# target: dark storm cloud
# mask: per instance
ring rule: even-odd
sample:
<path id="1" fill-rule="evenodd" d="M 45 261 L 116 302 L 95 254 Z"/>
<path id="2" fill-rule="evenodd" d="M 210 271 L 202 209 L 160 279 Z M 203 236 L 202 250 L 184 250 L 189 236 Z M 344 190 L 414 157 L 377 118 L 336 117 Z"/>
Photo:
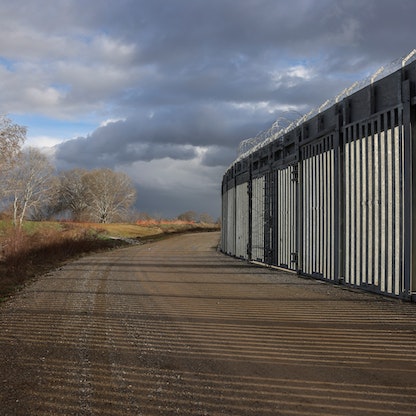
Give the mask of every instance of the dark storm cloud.
<path id="1" fill-rule="evenodd" d="M 44 0 L 40 8 L 38 0 L 22 0 L 13 2 L 0 2 L 0 16 L 4 16 L 0 31 L 0 79 L 3 112 L 34 113 L 60 120 L 93 120 L 96 126 L 107 120 L 118 119 L 56 146 L 55 159 L 59 168 L 107 166 L 121 168 L 132 174 L 139 168 L 138 184 L 146 176 L 154 180 L 141 185 L 146 191 L 146 198 L 157 201 L 170 197 L 176 201 L 175 210 L 186 211 L 195 200 L 203 206 L 214 198 L 213 181 L 220 182 L 221 174 L 234 158 L 240 141 L 252 137 L 290 110 L 297 114 L 307 112 L 392 60 L 406 54 L 415 47 L 414 17 L 416 13 L 416 2 L 412 0 L 91 0 Z M 169 193 L 166 183 L 173 177 L 188 178 L 188 188 L 175 181 L 175 192 Z M 199 172 L 210 184 L 210 194 L 200 194 L 194 190 L 205 187 Z M 170 174 L 161 176 L 161 166 Z"/>
<path id="2" fill-rule="evenodd" d="M 249 117 L 241 119 L 234 109 L 223 109 L 205 105 L 193 108 L 165 108 L 147 116 L 139 115 L 115 122 L 111 122 L 104 126 L 100 127 L 87 137 L 80 137 L 67 141 L 56 146 L 55 156 L 58 162 L 66 165 L 82 166 L 88 168 L 101 165 L 114 166 L 132 163 L 138 161 L 150 161 L 156 159 L 170 158 L 180 160 L 189 160 L 197 156 L 197 148 L 215 146 L 210 152 L 217 152 L 218 146 L 226 148 L 227 157 L 222 156 L 223 161 L 231 162 L 229 155 L 237 156 L 235 150 L 241 140 L 247 135 L 255 135 L 261 128 L 265 128 L 272 120 L 271 115 L 261 117 L 255 112 Z M 211 166 L 213 158 L 202 158 Z"/>
<path id="3" fill-rule="evenodd" d="M 206 166 L 214 167 L 219 166 L 229 166 L 237 156 L 236 149 L 232 149 L 224 147 L 217 146 L 209 147 L 202 157 L 201 163 Z"/>

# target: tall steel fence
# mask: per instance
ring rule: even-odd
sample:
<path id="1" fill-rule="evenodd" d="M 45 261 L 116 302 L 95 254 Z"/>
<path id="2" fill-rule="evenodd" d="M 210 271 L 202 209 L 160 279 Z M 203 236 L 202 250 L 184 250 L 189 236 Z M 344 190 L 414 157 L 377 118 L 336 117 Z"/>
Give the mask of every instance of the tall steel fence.
<path id="1" fill-rule="evenodd" d="M 416 181 L 416 145 L 414 145 L 416 116 L 416 62 L 415 61 L 355 92 L 279 136 L 236 160 L 224 175 L 222 185 L 222 251 L 232 256 L 286 269 L 302 274 L 396 297 L 415 300 L 416 290 L 415 250 L 416 246 Z"/>

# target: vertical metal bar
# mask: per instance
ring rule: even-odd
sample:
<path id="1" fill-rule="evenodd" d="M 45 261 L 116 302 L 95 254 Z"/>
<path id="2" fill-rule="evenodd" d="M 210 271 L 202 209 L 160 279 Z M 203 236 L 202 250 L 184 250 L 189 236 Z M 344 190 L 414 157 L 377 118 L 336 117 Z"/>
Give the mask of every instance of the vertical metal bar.
<path id="1" fill-rule="evenodd" d="M 389 294 L 393 294 L 392 275 L 392 263 L 393 259 L 392 252 L 393 243 L 392 238 L 392 230 L 393 226 L 392 221 L 393 196 L 392 189 L 392 147 L 391 149 L 392 141 L 393 115 L 393 111 L 388 111 L 388 124 L 386 138 L 386 215 L 386 269 L 387 287 L 386 289 Z"/>
<path id="2" fill-rule="evenodd" d="M 350 127 L 346 127 L 345 130 L 344 158 L 345 160 L 345 235 L 344 239 L 345 245 L 345 280 L 348 284 L 350 281 L 351 257 L 351 176 L 350 145 L 349 141 Z"/>
<path id="3" fill-rule="evenodd" d="M 270 251 L 270 264 L 273 265 L 275 264 L 275 236 L 276 238 L 275 231 L 275 208 L 276 204 L 275 185 L 276 179 L 275 174 L 275 170 L 269 172 L 270 184 Z"/>
<path id="4" fill-rule="evenodd" d="M 314 182 L 313 181 L 313 157 L 310 144 L 309 146 L 308 173 L 307 179 L 308 181 L 308 193 L 307 204 L 308 226 L 309 230 L 308 231 L 308 264 L 309 274 L 312 274 L 313 270 L 313 264 L 314 260 L 313 255 L 313 243 L 314 245 L 313 236 L 313 195 L 314 191 L 313 186 Z"/>
<path id="5" fill-rule="evenodd" d="M 310 168 L 310 159 L 309 154 L 306 154 L 306 158 L 304 161 L 303 189 L 304 193 L 303 202 L 303 209 L 305 229 L 303 242 L 304 262 L 304 272 L 310 274 L 311 251 L 310 230 L 310 200 L 311 186 L 310 179 L 311 181 Z M 306 151 L 309 153 L 307 148 Z"/>
<path id="6" fill-rule="evenodd" d="M 279 182 L 280 190 L 279 194 L 280 210 L 279 208 L 280 217 L 279 228 L 280 226 L 279 235 L 279 245 L 280 243 L 279 252 L 279 265 L 284 265 L 284 255 L 285 233 L 285 217 L 286 203 L 284 195 L 284 171 L 280 169 L 278 172 L 279 178 Z"/>
<path id="7" fill-rule="evenodd" d="M 297 209 L 296 224 L 296 230 L 297 228 L 296 237 L 297 267 L 296 265 L 297 271 L 303 270 L 303 261 L 304 263 L 303 249 L 305 244 L 304 237 L 303 203 L 304 181 L 303 177 L 304 167 L 304 156 L 303 149 L 300 153 L 300 159 L 298 165 L 298 175 L 299 181 L 296 192 L 297 203 L 296 204 Z"/>
<path id="8" fill-rule="evenodd" d="M 387 151 L 386 143 L 387 139 L 387 113 L 385 113 L 383 119 L 382 128 L 381 146 L 380 150 L 381 156 L 380 171 L 381 169 L 381 179 L 380 183 L 381 191 L 381 220 L 380 229 L 381 227 L 380 252 L 381 262 L 380 275 L 380 290 L 384 293 L 386 290 L 386 286 L 387 278 L 386 274 L 387 270 L 387 246 L 386 248 L 387 240 L 387 215 L 386 211 L 387 207 L 387 177 L 386 179 L 387 163 L 386 157 Z"/>
<path id="9" fill-rule="evenodd" d="M 266 223 L 266 185 L 265 176 L 262 176 L 262 202 L 261 209 L 262 215 L 261 228 L 262 236 L 261 240 L 260 240 L 263 247 L 262 248 L 262 261 L 264 262 L 266 258 L 266 243 L 265 245 L 266 239 L 265 225 Z"/>
<path id="10" fill-rule="evenodd" d="M 323 161 L 324 155 L 322 145 L 320 145 L 319 153 L 317 157 L 318 157 L 318 173 L 319 177 L 318 196 L 318 211 L 319 233 L 319 251 L 318 255 L 319 261 L 319 267 L 318 272 L 324 275 L 324 251 L 323 249 L 325 241 L 324 226 L 324 221 L 323 208 L 324 210 L 323 201 L 323 190 L 324 186 L 323 169 Z"/>
<path id="11" fill-rule="evenodd" d="M 364 190 L 363 185 L 363 175 L 362 156 L 363 138 L 362 125 L 357 124 L 356 151 L 356 157 L 357 179 L 356 186 L 359 188 L 356 190 L 357 200 L 356 206 L 357 234 L 357 243 L 356 261 L 357 267 L 356 278 L 357 278 L 356 285 L 361 285 L 363 281 L 363 274 L 362 270 L 363 262 L 363 240 L 364 236 L 363 227 L 363 194 Z"/>
<path id="12" fill-rule="evenodd" d="M 236 188 L 236 245 L 235 254 L 237 257 L 241 257 L 240 249 L 241 245 L 242 236 L 241 235 L 242 217 L 241 213 L 242 211 L 240 194 L 241 190 L 241 185 L 237 185 Z"/>
<path id="13" fill-rule="evenodd" d="M 297 205 L 296 192 L 297 184 L 299 180 L 297 167 L 292 166 L 292 175 L 296 168 L 296 178 L 293 178 L 290 183 L 291 189 L 292 211 L 292 220 L 291 218 L 292 223 L 290 253 L 295 253 L 296 258 L 294 259 L 297 263 L 296 235 L 297 231 L 296 227 L 297 223 L 296 219 L 297 211 Z M 293 263 L 291 268 L 294 269 L 296 268 L 296 263 Z"/>
<path id="14" fill-rule="evenodd" d="M 313 268 L 313 224 L 313 158 L 311 150 L 311 146 L 309 146 L 308 172 L 308 190 L 307 205 L 308 227 L 309 228 L 308 233 L 308 270 L 309 274 L 312 274 Z"/>
<path id="15" fill-rule="evenodd" d="M 249 169 L 249 174 L 248 191 L 247 189 L 248 195 L 248 205 L 249 209 L 248 216 L 248 234 L 247 255 L 248 259 L 251 260 L 253 259 L 253 239 L 252 241 L 253 235 L 253 189 L 252 166 L 250 158 Z"/>
<path id="16" fill-rule="evenodd" d="M 284 260 L 284 255 L 285 233 L 285 203 L 286 203 L 284 195 L 284 174 L 283 176 L 284 171 L 283 170 L 279 170 L 280 184 L 280 202 L 281 200 L 280 208 L 280 251 L 279 249 L 280 255 L 280 260 L 279 264 L 283 266 Z"/>
<path id="17" fill-rule="evenodd" d="M 228 208 L 229 206 L 228 215 L 228 222 L 227 220 L 228 228 L 228 254 L 235 255 L 235 186 L 228 190 Z"/>
<path id="18" fill-rule="evenodd" d="M 324 234 L 325 238 L 324 243 L 324 251 L 323 255 L 325 267 L 324 274 L 326 279 L 330 279 L 330 264 L 331 260 L 330 247 L 330 236 L 329 231 L 330 227 L 331 213 L 330 206 L 331 208 L 330 200 L 330 196 L 329 191 L 332 178 L 330 177 L 329 164 L 330 150 L 329 152 L 330 135 L 326 139 L 325 151 L 324 156 L 324 184 L 323 182 L 324 190 L 324 203 L 323 207 L 325 226 Z"/>
<path id="19" fill-rule="evenodd" d="M 305 163 L 304 187 L 305 191 L 304 205 L 303 210 L 305 218 L 305 227 L 306 231 L 305 236 L 305 246 L 304 250 L 305 256 L 304 262 L 305 270 L 304 268 L 305 273 L 311 274 L 311 265 L 312 261 L 311 256 L 311 248 L 312 244 L 311 239 L 311 227 L 312 229 L 311 220 L 311 191 L 312 185 L 311 183 L 312 179 L 311 160 L 309 147 L 307 150 L 308 154 Z"/>
<path id="20" fill-rule="evenodd" d="M 365 196 L 363 199 L 363 203 L 365 211 L 364 228 L 365 226 L 365 250 L 363 254 L 363 277 L 367 284 L 371 284 L 371 276 L 369 273 L 369 259 L 370 235 L 371 226 L 370 222 L 371 214 L 369 203 L 370 188 L 369 167 L 370 158 L 368 146 L 369 146 L 371 130 L 371 126 L 370 122 L 366 122 L 365 127 L 363 149 L 362 159 L 363 167 L 363 180 L 365 191 Z"/>
<path id="21" fill-rule="evenodd" d="M 248 236 L 249 228 L 248 224 L 249 218 L 248 212 L 249 214 L 249 208 L 248 187 L 248 182 L 243 183 L 243 193 L 242 197 L 244 206 L 244 218 L 243 216 L 244 226 L 243 231 L 244 235 L 244 239 L 242 247 L 242 252 L 244 259 L 248 259 L 247 247 L 248 245 Z"/>
<path id="22" fill-rule="evenodd" d="M 329 209 L 330 215 L 330 225 L 328 231 L 328 240 L 330 260 L 329 268 L 330 270 L 330 279 L 338 281 L 339 277 L 339 269 L 336 265 L 338 262 L 338 255 L 340 248 L 338 238 L 338 231 L 336 231 L 335 223 L 335 219 L 338 215 L 339 207 L 339 201 L 335 202 L 334 188 L 338 187 L 340 172 L 335 174 L 334 164 L 335 162 L 335 154 L 339 149 L 336 147 L 334 142 L 332 142 L 332 147 L 329 154 L 329 164 L 330 180 L 329 185 L 330 205 Z M 339 221 L 336 225 L 339 226 Z"/>
<path id="23" fill-rule="evenodd" d="M 292 170 L 292 166 L 288 166 L 285 170 L 286 191 L 287 201 L 287 207 L 286 211 L 287 217 L 287 227 L 286 232 L 287 236 L 286 253 L 286 258 L 285 260 L 288 268 L 291 268 L 291 244 L 292 228 L 293 202 L 291 192 Z"/>
<path id="24" fill-rule="evenodd" d="M 329 175 L 328 163 L 329 157 L 328 147 L 329 137 L 325 138 L 325 146 L 323 156 L 324 161 L 323 166 L 323 186 L 324 190 L 323 207 L 324 233 L 323 259 L 324 263 L 324 267 L 323 274 L 326 279 L 330 279 L 329 265 L 331 258 L 329 251 L 329 233 L 328 233 L 330 221 L 330 214 L 329 187 L 329 183 L 331 179 Z"/>
<path id="25" fill-rule="evenodd" d="M 289 168 L 285 168 L 283 172 L 284 180 L 284 188 L 285 208 L 284 215 L 285 221 L 285 225 L 284 248 L 284 264 L 288 266 L 289 266 L 290 262 L 288 260 L 288 252 L 289 240 L 290 232 L 289 234 L 290 220 L 290 203 L 288 189 L 288 172 Z"/>
<path id="26" fill-rule="evenodd" d="M 374 252 L 375 260 L 374 258 L 375 270 L 374 274 L 375 280 L 374 284 L 381 290 L 381 215 L 381 158 L 382 130 L 383 128 L 381 114 L 377 120 L 377 127 L 378 127 L 374 142 L 375 147 L 374 152 L 375 164 L 374 162 L 375 172 L 374 171 L 375 179 L 375 195 L 376 199 L 375 204 L 375 219 L 374 223 L 375 229 L 375 237 L 374 243 L 375 247 Z"/>
<path id="27" fill-rule="evenodd" d="M 412 125 L 415 121 L 415 114 L 411 112 L 410 93 L 410 80 L 405 80 L 402 84 L 403 118 L 404 133 L 403 144 L 403 164 L 404 186 L 404 198 L 403 221 L 404 223 L 403 236 L 404 277 L 403 286 L 405 296 L 410 296 L 411 292 L 415 290 L 414 284 L 415 276 L 413 259 L 416 259 L 416 221 L 412 218 L 413 210 L 413 204 L 416 197 L 416 188 L 413 183 L 413 174 L 416 163 L 416 146 L 413 146 L 413 127 Z"/>
<path id="28" fill-rule="evenodd" d="M 314 262 L 313 252 L 314 254 L 313 247 L 314 243 L 313 236 L 314 232 L 313 227 L 313 198 L 314 190 L 313 185 L 314 187 L 313 174 L 313 156 L 311 150 L 311 146 L 309 146 L 309 150 L 310 154 L 308 161 L 308 172 L 309 170 L 308 179 L 308 198 L 307 202 L 308 206 L 308 212 L 307 210 L 309 230 L 308 237 L 308 273 L 312 275 Z"/>
<path id="29" fill-rule="evenodd" d="M 324 165 L 325 167 L 325 150 L 323 144 L 320 150 L 319 161 L 319 191 L 320 195 L 319 200 L 319 214 L 321 225 L 321 241 L 319 246 L 320 250 L 319 257 L 320 261 L 320 268 L 319 272 L 326 277 L 326 269 L 325 265 L 326 261 L 324 253 L 325 253 L 326 237 L 326 221 L 327 219 L 324 214 L 325 210 L 325 202 L 324 204 L 325 196 L 325 182 L 326 182 Z"/>
<path id="30" fill-rule="evenodd" d="M 286 185 L 287 205 L 287 230 L 286 259 L 286 263 L 289 269 L 291 266 L 291 246 L 292 224 L 292 207 L 293 203 L 291 193 L 292 170 L 292 166 L 288 166 L 285 170 Z"/>
<path id="31" fill-rule="evenodd" d="M 332 180 L 331 184 L 332 198 L 332 207 L 331 205 L 332 218 L 331 247 L 333 247 L 332 274 L 333 278 L 337 283 L 345 274 L 344 270 L 345 254 L 345 244 L 344 240 L 345 232 L 345 211 L 344 207 L 345 181 L 345 176 L 344 172 L 345 164 L 343 157 L 345 157 L 344 128 L 344 120 L 339 113 L 337 117 L 336 127 L 333 138 L 333 146 L 331 162 Z"/>
<path id="32" fill-rule="evenodd" d="M 292 187 L 293 208 L 292 221 L 292 225 L 293 229 L 292 232 L 292 236 L 291 253 L 295 253 L 295 259 L 293 259 L 297 261 L 292 264 L 292 270 L 296 270 L 299 259 L 299 253 L 297 247 L 297 235 L 298 229 L 297 231 L 298 223 L 297 218 L 298 204 L 299 202 L 297 196 L 297 190 L 299 186 L 299 169 L 298 164 L 291 169 L 296 169 L 296 180 L 291 183 Z"/>
<path id="33" fill-rule="evenodd" d="M 399 243 L 398 248 L 400 259 L 398 267 L 399 267 L 399 295 L 404 291 L 404 255 L 404 244 L 403 225 L 404 193 L 404 169 L 403 171 L 404 159 L 403 149 L 404 131 L 403 108 L 400 109 L 399 116 L 399 127 L 398 156 L 399 164 L 398 169 L 399 203 L 399 215 L 398 219 L 399 225 Z"/>
<path id="34" fill-rule="evenodd" d="M 228 191 L 226 189 L 224 184 L 222 194 L 222 207 L 221 228 L 221 249 L 223 252 L 227 252 L 227 231 L 226 233 L 227 225 L 227 215 L 228 209 L 227 204 L 228 194 L 227 196 Z"/>
<path id="35" fill-rule="evenodd" d="M 319 274 L 320 270 L 321 232 L 320 209 L 320 188 L 321 184 L 320 177 L 320 156 L 319 147 L 315 145 L 315 151 L 314 160 L 315 162 L 314 167 L 315 173 L 314 177 L 315 187 L 314 201 L 315 223 L 315 261 L 314 272 Z"/>
<path id="36" fill-rule="evenodd" d="M 371 268 L 370 272 L 371 276 L 371 284 L 374 285 L 376 284 L 375 279 L 376 279 L 375 272 L 376 256 L 375 258 L 376 230 L 376 199 L 376 184 L 375 179 L 376 175 L 375 162 L 375 142 L 377 135 L 377 131 L 378 125 L 377 120 L 373 120 L 372 131 L 370 139 L 370 148 L 369 152 L 371 156 L 370 173 L 371 171 L 371 198 L 370 202 L 371 210 L 371 222 L 372 226 L 371 229 L 371 251 L 369 252 L 371 264 Z"/>
<path id="37" fill-rule="evenodd" d="M 306 274 L 307 266 L 307 254 L 306 249 L 308 245 L 308 221 L 306 213 L 307 209 L 307 194 L 308 184 L 306 180 L 307 176 L 307 161 L 306 148 L 304 148 L 304 153 L 302 163 L 302 206 L 301 210 L 302 218 L 301 225 L 302 223 L 302 230 L 300 242 L 302 249 L 302 271 Z"/>
<path id="38" fill-rule="evenodd" d="M 354 285 L 355 281 L 355 216 L 355 154 L 354 127 L 352 124 L 350 128 L 349 146 L 350 152 L 349 156 L 350 160 L 350 164 L 349 168 L 350 172 L 350 194 L 349 192 L 350 200 L 350 225 L 349 234 L 350 254 L 349 259 L 350 263 L 349 278 L 349 283 Z"/>
<path id="39" fill-rule="evenodd" d="M 396 261 L 397 263 L 396 252 L 397 241 L 396 238 L 397 233 L 396 210 L 397 193 L 396 184 L 396 155 L 397 139 L 396 135 L 397 133 L 396 122 L 398 121 L 396 116 L 397 114 L 397 109 L 393 109 L 392 113 L 391 136 L 391 152 L 390 156 L 391 172 L 391 219 L 391 275 L 392 293 L 398 296 L 397 284 Z"/>
<path id="40" fill-rule="evenodd" d="M 374 200 L 375 200 L 374 195 L 374 133 L 376 121 L 372 121 L 370 125 L 370 130 L 368 133 L 367 144 L 368 164 L 367 162 L 368 172 L 368 195 L 367 199 L 368 203 L 368 222 L 369 226 L 368 233 L 368 249 L 367 253 L 368 259 L 367 263 L 368 263 L 367 271 L 368 277 L 368 283 L 374 286 L 374 238 L 375 240 L 374 231 L 374 211 L 375 207 Z"/>
<path id="41" fill-rule="evenodd" d="M 313 198 L 314 216 L 313 223 L 314 227 L 313 238 L 313 256 L 314 260 L 313 265 L 313 272 L 318 272 L 319 268 L 318 264 L 319 258 L 318 260 L 319 246 L 319 224 L 318 217 L 319 213 L 318 208 L 318 189 L 319 185 L 318 168 L 318 158 L 316 150 L 316 147 L 315 147 L 313 159 Z"/>
<path id="42" fill-rule="evenodd" d="M 270 228 L 271 215 L 270 208 L 270 200 L 271 196 L 270 191 L 270 176 L 268 172 L 264 177 L 264 225 L 263 229 L 264 235 L 264 262 L 268 265 L 270 262 L 271 244 L 270 237 L 271 237 Z"/>
<path id="43" fill-rule="evenodd" d="M 310 162 L 310 194 L 309 198 L 310 226 L 310 264 L 311 268 L 310 273 L 312 274 L 316 269 L 316 258 L 315 254 L 316 244 L 316 218 L 315 195 L 316 194 L 315 187 L 316 182 L 315 177 L 316 172 L 315 163 L 316 162 L 314 153 L 312 152 Z"/>
<path id="44" fill-rule="evenodd" d="M 395 259 L 395 295 L 401 295 L 401 278 L 402 280 L 401 271 L 401 227 L 402 229 L 401 220 L 402 199 L 401 184 L 401 136 L 400 132 L 401 128 L 401 120 L 398 115 L 401 114 L 401 109 L 398 109 L 398 113 L 397 126 L 395 126 L 395 156 L 394 160 L 395 168 L 395 195 L 394 199 L 395 203 L 395 216 L 394 220 L 395 226 L 395 251 L 394 255 Z"/>
<path id="45" fill-rule="evenodd" d="M 351 153 L 352 161 L 351 167 L 352 175 L 352 221 L 352 230 L 351 234 L 352 252 L 351 260 L 352 266 L 352 270 L 351 283 L 355 285 L 356 284 L 357 268 L 357 241 L 359 237 L 357 239 L 357 232 L 358 234 L 357 225 L 357 161 L 357 136 L 356 132 L 357 128 L 357 125 L 354 125 L 352 129 L 353 135 L 351 143 L 352 149 Z"/>
<path id="46" fill-rule="evenodd" d="M 367 149 L 369 130 L 368 121 L 363 126 L 362 130 L 361 147 L 361 168 L 362 198 L 361 204 L 362 210 L 362 217 L 361 221 L 363 238 L 361 252 L 361 272 L 362 280 L 365 284 L 369 284 L 368 265 L 368 256 L 369 240 L 368 235 L 369 223 L 368 200 L 368 156 Z"/>

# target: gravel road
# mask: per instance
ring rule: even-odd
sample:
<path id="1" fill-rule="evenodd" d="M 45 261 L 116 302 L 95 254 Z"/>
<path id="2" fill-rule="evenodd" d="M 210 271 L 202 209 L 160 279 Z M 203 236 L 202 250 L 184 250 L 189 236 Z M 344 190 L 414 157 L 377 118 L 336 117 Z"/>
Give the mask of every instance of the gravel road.
<path id="1" fill-rule="evenodd" d="M 38 279 L 0 307 L 0 415 L 257 415 L 310 415 L 318 416 L 416 415 L 416 305 L 365 293 L 355 292 L 291 274 L 255 266 L 220 254 L 215 249 L 219 236 L 218 232 L 176 236 L 163 241 L 84 257 Z"/>

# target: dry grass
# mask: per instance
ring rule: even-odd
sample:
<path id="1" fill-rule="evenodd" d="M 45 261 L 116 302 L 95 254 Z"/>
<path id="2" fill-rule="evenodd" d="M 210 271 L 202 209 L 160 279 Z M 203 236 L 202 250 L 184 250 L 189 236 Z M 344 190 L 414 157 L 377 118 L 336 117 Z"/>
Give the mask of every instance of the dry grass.
<path id="1" fill-rule="evenodd" d="M 101 238 L 98 234 L 90 230 L 67 227 L 60 229 L 46 227 L 42 230 L 33 231 L 12 229 L 6 234 L 2 233 L 1 242 L 0 281 L 0 297 L 3 297 L 23 285 L 26 281 L 55 267 L 67 260 L 75 257 L 81 254 L 120 246 L 124 242 L 115 240 Z"/>
<path id="2" fill-rule="evenodd" d="M 91 252 L 115 248 L 128 244 L 125 239 L 143 241 L 185 231 L 204 231 L 217 229 L 217 227 L 209 225 L 172 222 L 165 221 L 154 224 L 106 224 L 51 222 L 26 222 L 22 230 L 14 229 L 9 222 L 0 221 L 0 300 L 20 287 L 28 280 L 55 268 L 69 259 Z"/>

